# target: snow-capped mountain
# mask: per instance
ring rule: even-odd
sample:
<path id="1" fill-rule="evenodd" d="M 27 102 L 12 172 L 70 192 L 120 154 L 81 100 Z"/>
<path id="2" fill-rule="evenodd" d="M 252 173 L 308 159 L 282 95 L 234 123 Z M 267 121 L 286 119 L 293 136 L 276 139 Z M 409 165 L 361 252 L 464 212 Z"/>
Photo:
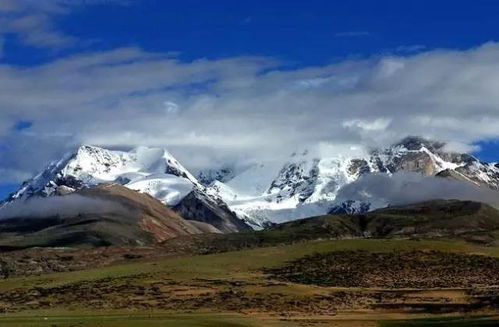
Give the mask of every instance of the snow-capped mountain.
<path id="1" fill-rule="evenodd" d="M 51 163 L 47 169 L 24 184 L 17 192 L 12 195 L 10 199 L 24 199 L 34 195 L 49 196 L 63 190 L 68 191 L 108 182 L 115 182 L 141 192 L 148 193 L 159 199 L 166 204 L 172 206 L 177 205 L 186 195 L 192 191 L 195 185 L 200 185 L 197 181 L 173 156 L 163 149 L 140 147 L 129 152 L 119 151 L 114 151 L 92 146 L 82 146 L 76 152 L 64 156 L 61 160 Z"/>
<path id="2" fill-rule="evenodd" d="M 355 213 L 375 209 L 388 204 L 374 201 L 366 203 L 338 196 L 341 189 L 368 173 L 385 173 L 389 175 L 401 171 L 418 172 L 426 176 L 437 176 L 456 179 L 477 185 L 499 190 L 499 164 L 481 162 L 471 155 L 446 151 L 443 143 L 428 141 L 420 138 L 410 137 L 388 148 L 350 154 L 318 155 L 311 151 L 306 151 L 290 156 L 287 162 L 265 162 L 249 165 L 245 169 L 227 166 L 221 169 L 214 169 L 201 172 L 196 178 L 169 153 L 163 149 L 140 147 L 131 151 L 115 151 L 92 146 L 82 146 L 76 151 L 51 164 L 41 173 L 25 183 L 7 200 L 26 199 L 32 196 L 46 196 L 66 194 L 86 187 L 112 182 L 140 192 L 149 194 L 175 210 L 184 218 L 209 223 L 225 233 L 249 229 L 245 222 L 256 228 L 262 228 L 269 224 L 329 213 Z"/>
<path id="3" fill-rule="evenodd" d="M 84 188 L 105 183 L 117 183 L 136 191 L 149 194 L 166 205 L 177 209 L 184 218 L 210 223 L 222 231 L 228 232 L 243 230 L 248 228 L 246 224 L 238 219 L 220 198 L 206 193 L 206 188 L 166 150 L 159 148 L 140 147 L 128 152 L 124 151 L 115 151 L 93 146 L 82 146 L 76 152 L 65 155 L 61 160 L 51 163 L 44 171 L 22 185 L 18 191 L 11 195 L 7 201 L 28 199 L 33 196 L 47 196 L 65 194 Z M 195 207 L 196 211 L 188 207 L 186 202 Z"/>
<path id="4" fill-rule="evenodd" d="M 253 226 L 262 227 L 271 222 L 275 223 L 332 212 L 337 213 L 353 213 L 377 208 L 380 204 L 368 203 L 359 203 L 345 199 L 337 199 L 338 191 L 344 186 L 356 180 L 365 173 L 383 173 L 392 174 L 399 171 L 409 171 L 418 172 L 426 176 L 435 176 L 450 177 L 499 190 L 499 165 L 481 162 L 471 155 L 445 151 L 445 144 L 414 137 L 410 137 L 386 149 L 375 150 L 356 157 L 339 154 L 331 157 L 314 157 L 307 151 L 291 157 L 288 162 L 279 167 L 275 165 L 256 165 L 226 181 L 213 181 L 208 192 L 219 196 L 240 216 L 251 220 Z"/>

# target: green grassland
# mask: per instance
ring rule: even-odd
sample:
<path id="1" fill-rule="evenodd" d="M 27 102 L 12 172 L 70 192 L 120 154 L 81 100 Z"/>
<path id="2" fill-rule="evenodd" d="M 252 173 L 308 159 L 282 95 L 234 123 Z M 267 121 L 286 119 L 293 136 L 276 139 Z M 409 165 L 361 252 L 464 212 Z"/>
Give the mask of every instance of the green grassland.
<path id="1" fill-rule="evenodd" d="M 187 280 L 199 277 L 225 279 L 254 278 L 262 277 L 260 269 L 278 266 L 290 261 L 310 254 L 346 250 L 361 250 L 377 252 L 420 250 L 435 250 L 447 252 L 481 254 L 494 257 L 499 257 L 499 247 L 484 247 L 460 241 L 406 240 L 385 240 L 355 239 L 354 240 L 316 241 L 282 246 L 262 248 L 215 254 L 169 258 L 150 261 L 146 260 L 138 260 L 132 263 L 74 272 L 49 274 L 45 275 L 25 278 L 13 278 L 0 281 L 0 291 L 16 288 L 29 287 L 48 287 L 83 281 L 130 276 L 147 273 L 159 274 L 158 277 L 165 277 L 177 280 Z"/>
<path id="2" fill-rule="evenodd" d="M 139 259 L 129 263 L 74 272 L 58 273 L 22 278 L 13 278 L 0 281 L 0 305 L 2 294 L 40 289 L 52 290 L 43 300 L 52 303 L 46 307 L 23 308 L 14 312 L 0 313 L 0 326 L 12 327 L 29 326 L 45 327 L 94 326 L 100 327 L 155 326 L 219 326 L 305 326 L 307 320 L 310 326 L 377 326 L 376 318 L 371 317 L 360 324 L 339 324 L 333 319 L 336 313 L 328 315 L 328 311 L 295 312 L 295 316 L 302 320 L 291 318 L 289 312 L 279 312 L 276 308 L 294 301 L 302 303 L 329 295 L 334 288 L 280 282 L 271 280 L 263 273 L 263 269 L 278 267 L 303 256 L 334 251 L 355 250 L 378 252 L 425 250 L 470 254 L 479 254 L 499 258 L 499 247 L 481 246 L 461 241 L 399 240 L 383 240 L 353 239 L 333 241 L 316 241 L 214 254 L 176 257 L 152 260 Z M 129 291 L 129 287 L 150 289 L 155 284 L 161 285 L 161 292 L 166 292 L 177 304 L 155 307 L 155 300 Z M 198 296 L 205 296 L 209 293 L 226 294 L 227 298 L 217 298 L 212 306 L 205 306 L 199 301 L 194 304 Z M 111 290 L 105 299 L 97 303 L 90 293 L 100 289 Z M 125 298 L 138 298 L 140 305 L 126 306 Z M 238 297 L 256 299 L 255 302 L 238 302 Z M 385 325 L 390 326 L 420 326 L 401 321 L 401 325 Z M 492 326 L 482 321 L 480 326 Z M 268 305 L 270 312 L 264 312 Z M 351 322 L 358 318 L 349 318 Z M 106 301 L 113 303 L 110 307 Z M 360 293 L 366 290 L 355 290 Z"/>

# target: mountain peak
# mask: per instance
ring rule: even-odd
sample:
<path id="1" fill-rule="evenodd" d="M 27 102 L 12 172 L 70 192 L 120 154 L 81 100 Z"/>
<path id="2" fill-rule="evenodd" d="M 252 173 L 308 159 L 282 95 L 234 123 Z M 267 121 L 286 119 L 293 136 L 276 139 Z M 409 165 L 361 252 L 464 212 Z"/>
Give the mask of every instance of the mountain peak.
<path id="1" fill-rule="evenodd" d="M 402 146 L 411 151 L 420 150 L 423 146 L 430 150 L 435 151 L 443 149 L 446 143 L 430 140 L 422 137 L 416 136 L 409 136 L 394 144 L 394 146 Z"/>
<path id="2" fill-rule="evenodd" d="M 199 220 L 201 215 L 206 223 L 216 222 L 223 231 L 235 231 L 247 227 L 245 223 L 239 220 L 233 212 L 229 210 L 220 198 L 207 194 L 204 186 L 166 150 L 162 148 L 144 147 L 138 147 L 129 151 L 112 150 L 90 145 L 82 145 L 73 152 L 64 156 L 61 160 L 51 163 L 44 171 L 25 183 L 18 191 L 10 196 L 8 202 L 19 199 L 23 200 L 36 196 L 44 197 L 65 194 L 107 183 L 116 183 L 138 192 L 148 194 L 170 207 L 175 207 L 182 211 L 184 219 Z"/>
<path id="3" fill-rule="evenodd" d="M 372 201 L 368 203 L 355 202 L 350 194 L 345 195 L 339 191 L 365 174 L 387 174 L 388 176 L 401 171 L 415 172 L 427 176 L 435 176 L 456 179 L 479 186 L 499 190 L 499 165 L 480 162 L 470 155 L 446 150 L 445 143 L 414 136 L 409 136 L 389 147 L 364 154 L 362 153 L 344 156 L 339 153 L 324 152 L 319 157 L 306 155 L 297 152 L 291 160 L 281 162 L 280 166 L 270 167 L 265 172 L 269 179 L 256 179 L 254 175 L 261 176 L 264 172 L 254 169 L 249 169 L 226 182 L 221 181 L 210 188 L 216 193 L 238 214 L 251 217 L 255 225 L 263 226 L 262 222 L 270 221 L 274 223 L 321 214 L 340 208 L 342 211 L 353 212 L 375 209 L 387 204 L 382 201 Z M 255 185 L 256 181 L 263 184 L 259 192 L 246 192 L 250 185 Z"/>
<path id="4" fill-rule="evenodd" d="M 98 146 L 90 145 L 80 145 L 76 151 L 76 153 L 83 153 L 87 152 L 100 151 L 104 150 L 104 148 Z"/>
<path id="5" fill-rule="evenodd" d="M 159 148 L 139 147 L 129 151 L 111 150 L 91 145 L 83 145 L 74 151 L 64 156 L 61 160 L 50 163 L 46 169 L 32 179 L 24 183 L 22 188 L 11 196 L 10 200 L 28 198 L 34 195 L 48 196 L 56 193 L 58 187 L 65 186 L 75 189 L 96 185 L 109 182 L 113 182 L 134 187 L 145 187 L 148 191 L 161 193 L 159 199 L 168 204 L 176 205 L 178 201 L 174 200 L 185 196 L 184 192 L 190 192 L 194 186 L 200 185 L 196 179 L 169 153 L 165 149 Z M 181 194 L 176 189 L 172 198 L 171 188 L 162 188 L 167 180 L 166 186 L 180 186 Z"/>

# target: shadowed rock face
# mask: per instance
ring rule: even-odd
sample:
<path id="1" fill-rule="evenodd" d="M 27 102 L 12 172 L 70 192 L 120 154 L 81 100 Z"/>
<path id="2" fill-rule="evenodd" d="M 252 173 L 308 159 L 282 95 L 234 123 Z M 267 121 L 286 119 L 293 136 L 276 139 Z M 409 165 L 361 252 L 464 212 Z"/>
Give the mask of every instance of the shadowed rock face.
<path id="1" fill-rule="evenodd" d="M 173 208 L 179 214 L 186 219 L 193 220 L 211 225 L 224 233 L 229 233 L 250 230 L 252 229 L 234 214 L 222 201 L 218 202 L 202 193 L 195 190 L 182 200 L 180 204 Z"/>
<path id="2" fill-rule="evenodd" d="M 409 153 L 399 158 L 395 158 L 390 166 L 390 171 L 411 171 L 420 173 L 427 176 L 431 176 L 437 173 L 437 169 L 433 162 L 431 156 L 424 152 L 417 152 L 415 153 Z"/>
<path id="3" fill-rule="evenodd" d="M 389 166 L 389 170 L 393 172 L 402 170 L 419 172 L 428 176 L 435 176 L 451 178 L 489 188 L 499 190 L 499 172 L 497 164 L 481 162 L 477 158 L 465 153 L 448 152 L 445 148 L 445 144 L 440 142 L 434 142 L 416 137 L 409 137 L 396 144 L 393 148 L 398 148 L 402 147 L 410 151 L 401 155 L 394 156 Z M 438 162 L 438 157 L 449 164 L 454 164 L 455 168 L 442 169 L 441 165 Z M 390 149 L 384 152 L 389 153 Z"/>
<path id="4" fill-rule="evenodd" d="M 30 217 L 14 218 L 0 221 L 0 246 L 4 249 L 26 248 L 37 246 L 97 246 L 120 245 L 141 245 L 158 243 L 175 237 L 210 232 L 220 232 L 215 228 L 202 223 L 191 223 L 156 199 L 149 195 L 137 192 L 116 184 L 102 184 L 95 187 L 81 190 L 75 193 L 85 197 L 94 198 L 108 201 L 116 204 L 116 210 L 100 214 L 90 214 L 80 213 L 74 216 L 34 218 Z"/>
<path id="5" fill-rule="evenodd" d="M 369 163 L 366 160 L 362 159 L 353 159 L 350 164 L 348 168 L 348 172 L 352 175 L 360 175 L 367 173 L 371 172 L 370 171 Z"/>

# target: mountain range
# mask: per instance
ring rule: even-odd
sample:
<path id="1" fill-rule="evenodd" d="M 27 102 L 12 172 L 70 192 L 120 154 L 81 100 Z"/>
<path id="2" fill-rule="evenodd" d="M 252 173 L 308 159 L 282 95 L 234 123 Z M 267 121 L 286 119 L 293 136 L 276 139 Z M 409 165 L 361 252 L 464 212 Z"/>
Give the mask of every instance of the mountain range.
<path id="1" fill-rule="evenodd" d="M 6 200 L 7 204 L 16 200 L 25 200 L 39 196 L 45 197 L 68 194 L 107 183 L 113 183 L 141 193 L 149 194 L 187 220 L 198 221 L 212 225 L 216 229 L 225 233 L 247 230 L 251 227 L 259 229 L 281 222 L 330 213 L 359 213 L 390 205 L 382 202 L 359 203 L 339 196 L 341 189 L 368 174 L 392 174 L 402 171 L 410 171 L 424 175 L 458 180 L 477 187 L 499 190 L 499 164 L 481 162 L 470 154 L 448 151 L 445 143 L 431 141 L 416 137 L 409 137 L 387 148 L 371 150 L 360 156 L 346 155 L 341 153 L 319 157 L 307 150 L 293 154 L 284 162 L 275 162 L 271 164 L 254 164 L 243 170 L 228 166 L 221 169 L 211 169 L 200 171 L 195 177 L 165 149 L 140 147 L 129 151 L 116 151 L 93 146 L 82 146 L 77 150 L 52 163 L 42 172 L 26 182 Z"/>
<path id="2" fill-rule="evenodd" d="M 489 188 L 495 190 L 499 190 L 499 164 L 482 162 L 473 156 L 465 153 L 458 153 L 446 150 L 446 144 L 439 142 L 435 142 L 416 137 L 409 137 L 387 148 L 372 150 L 361 156 L 345 155 L 341 153 L 331 156 L 315 157 L 308 151 L 293 155 L 275 171 L 275 167 L 267 167 L 263 165 L 255 165 L 235 176 L 226 177 L 222 171 L 218 174 L 221 178 L 210 182 L 208 192 L 215 194 L 224 200 L 239 216 L 246 216 L 255 226 L 263 227 L 270 222 L 275 223 L 329 213 L 358 213 L 390 205 L 376 200 L 369 203 L 357 203 L 351 199 L 338 197 L 340 190 L 363 176 L 370 174 L 392 174 L 404 171 L 419 173 L 425 176 L 437 176 L 462 181 L 473 186 Z M 230 169 L 224 168 L 228 173 L 232 174 Z"/>

